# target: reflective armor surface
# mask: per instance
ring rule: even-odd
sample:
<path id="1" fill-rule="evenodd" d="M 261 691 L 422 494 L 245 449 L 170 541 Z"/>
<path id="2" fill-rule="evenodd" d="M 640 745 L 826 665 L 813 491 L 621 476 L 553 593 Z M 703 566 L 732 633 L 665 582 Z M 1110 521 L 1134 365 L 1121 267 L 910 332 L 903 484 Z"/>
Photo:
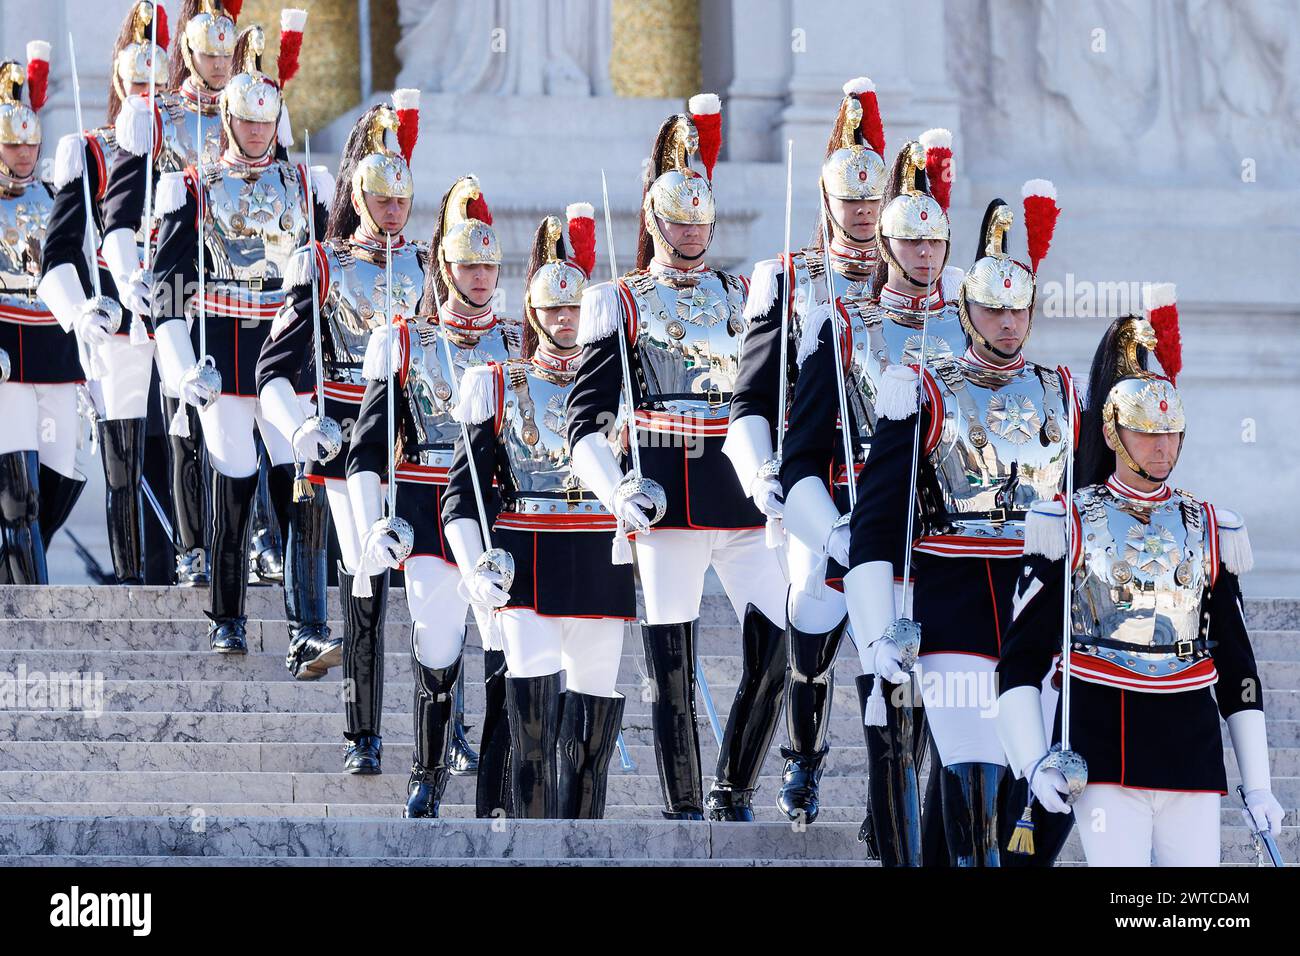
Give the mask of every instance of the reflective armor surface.
<path id="1" fill-rule="evenodd" d="M 1063 381 L 1060 372 L 1029 363 L 1011 375 L 983 371 L 959 359 L 932 363 L 930 367 L 939 391 L 943 420 L 937 421 L 932 410 L 931 429 L 935 439 L 926 446 L 935 477 L 935 487 L 924 491 L 927 534 L 1024 540 L 1024 515 L 1032 503 L 1052 499 L 1062 489 L 1066 454 L 1065 425 L 1067 421 Z"/>
<path id="2" fill-rule="evenodd" d="M 158 124 L 157 157 L 155 167 L 159 173 L 180 171 L 197 163 L 201 159 L 197 148 L 199 128 L 199 106 L 181 93 L 160 93 L 156 93 Z M 214 102 L 212 107 L 203 111 L 202 121 L 203 147 L 201 161 L 205 166 L 218 163 L 221 155 L 221 122 Z"/>
<path id="3" fill-rule="evenodd" d="M 306 241 L 307 229 L 304 191 L 298 168 L 288 163 L 273 163 L 268 167 L 218 165 L 204 168 L 206 226 L 209 278 L 215 280 L 232 279 L 256 292 L 263 282 L 283 278 L 293 252 Z"/>
<path id="4" fill-rule="evenodd" d="M 1213 660 L 1200 633 L 1202 601 L 1213 582 L 1218 563 L 1215 533 L 1202 504 L 1178 490 L 1161 502 L 1138 502 L 1119 496 L 1103 484 L 1082 489 L 1074 496 L 1082 553 L 1076 554 L 1073 584 L 1072 622 L 1074 675 L 1083 680 L 1138 690 L 1161 692 L 1186 691 L 1214 683 L 1217 677 Z M 1088 642 L 1123 642 L 1124 648 Z"/>

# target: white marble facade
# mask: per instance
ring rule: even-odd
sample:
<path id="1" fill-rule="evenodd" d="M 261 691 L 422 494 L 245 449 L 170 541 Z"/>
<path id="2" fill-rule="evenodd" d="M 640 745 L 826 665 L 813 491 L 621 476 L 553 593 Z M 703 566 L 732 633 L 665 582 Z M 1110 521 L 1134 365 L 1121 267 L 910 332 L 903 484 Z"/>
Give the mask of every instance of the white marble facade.
<path id="1" fill-rule="evenodd" d="M 1015 202 L 1024 179 L 1041 176 L 1057 183 L 1063 214 L 1041 277 L 1044 299 L 1029 348 L 1031 359 L 1068 362 L 1082 377 L 1101 331 L 1133 282 L 1176 281 L 1183 324 L 1189 433 L 1176 484 L 1247 516 L 1258 566 L 1245 585 L 1252 595 L 1300 595 L 1300 434 L 1293 412 L 1300 403 L 1300 306 L 1292 289 L 1300 274 L 1300 83 L 1300 0 L 700 0 L 704 82 L 724 100 L 724 153 L 715 177 L 721 218 L 715 243 L 717 264 L 739 269 L 776 251 L 781 241 L 785 140 L 795 140 L 795 237 L 807 236 L 814 222 L 816 173 L 844 79 L 871 75 L 879 91 L 889 152 L 932 125 L 953 130 L 956 162 L 953 263 L 970 262 L 983 207 L 995 195 Z M 578 199 L 599 202 L 600 170 L 608 171 L 620 261 L 631 255 L 643 157 L 660 120 L 682 106 L 678 101 L 621 99 L 610 93 L 610 0 L 399 0 L 401 82 L 425 91 L 415 169 L 419 192 L 415 232 L 427 234 L 440 192 L 460 173 L 480 175 L 516 276 L 538 218 Z M 124 0 L 7 0 L 0 4 L 0 52 L 19 57 L 26 39 L 39 36 L 54 42 L 53 84 L 46 120 L 51 137 L 72 127 L 64 35 L 74 26 L 89 117 L 102 114 L 109 38 L 129 3 Z M 320 153 L 340 147 L 356 110 L 312 138 Z M 507 308 L 518 309 L 518 282 L 508 281 Z"/>

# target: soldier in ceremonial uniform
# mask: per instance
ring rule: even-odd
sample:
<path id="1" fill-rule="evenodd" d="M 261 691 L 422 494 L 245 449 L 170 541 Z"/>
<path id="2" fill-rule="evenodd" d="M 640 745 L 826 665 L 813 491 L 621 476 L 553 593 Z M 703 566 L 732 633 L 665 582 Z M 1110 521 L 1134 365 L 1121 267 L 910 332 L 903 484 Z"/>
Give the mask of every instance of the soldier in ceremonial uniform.
<path id="1" fill-rule="evenodd" d="M 393 236 L 394 310 L 413 313 L 427 262 L 426 249 L 402 238 L 415 193 L 408 161 L 418 126 L 418 90 L 397 90 L 392 103 L 368 109 L 354 128 L 340 158 L 338 183 L 328 200 L 331 212 L 321 241 L 296 252 L 285 279 L 286 301 L 262 349 L 257 368 L 259 398 L 267 418 L 292 445 L 296 462 L 304 462 L 314 498 L 327 500 L 341 555 L 339 578 L 346 633 L 342 639 L 330 637 L 325 624 L 324 568 L 286 566 L 292 586 L 314 582 L 293 599 L 309 606 L 312 625 L 293 637 L 286 664 L 297 679 L 317 679 L 342 660 L 342 649 L 367 645 L 359 635 L 373 631 L 383 610 L 383 596 L 358 597 L 352 583 L 361 566 L 360 532 L 353 514 L 346 484 L 347 449 L 365 391 L 362 364 L 371 329 L 384 322 L 387 308 L 387 236 Z M 297 393 L 315 387 L 316 324 L 313 315 L 313 269 L 324 380 L 324 418 L 308 415 Z M 295 557 L 324 561 L 323 550 L 298 551 Z M 401 152 L 391 150 L 384 140 L 387 132 L 395 132 Z M 356 680 L 354 656 L 345 676 Z"/>
<path id="2" fill-rule="evenodd" d="M 414 307 L 419 287 L 395 276 L 393 292 L 410 310 L 372 332 L 362 367 L 366 385 L 347 460 L 347 482 L 361 537 L 361 563 L 374 588 L 386 587 L 387 570 L 404 566 L 408 604 L 413 622 L 412 650 L 416 672 L 417 749 L 411 773 L 406 816 L 436 816 L 445 778 L 437 738 L 444 705 L 442 677 L 456 681 L 466 634 L 467 597 L 440 516 L 459 427 L 452 418 L 453 386 L 470 366 L 518 358 L 523 341 L 519 322 L 496 314 L 493 302 L 502 255 L 488 206 L 476 177 L 460 178 L 442 198 L 418 311 Z M 379 731 L 381 690 L 374 692 L 370 709 L 349 719 L 349 737 L 356 743 L 348 764 L 379 772 L 381 743 Z M 414 538 L 403 542 L 384 517 L 382 484 L 396 455 L 396 517 L 408 523 Z M 382 676 L 381 629 L 372 644 L 374 681 Z M 387 409 L 390 389 L 395 410 L 396 447 L 389 445 Z M 452 365 L 448 365 L 442 335 L 451 343 Z"/>
<path id="3" fill-rule="evenodd" d="M 786 666 L 784 633 L 786 578 L 777 552 L 765 546 L 764 517 L 722 453 L 745 332 L 746 279 L 704 265 L 716 218 L 711 177 L 721 143 L 720 109 L 716 95 L 692 96 L 689 113 L 669 117 L 658 133 L 645 183 L 636 270 L 588 290 L 583 300 L 579 342 L 587 348 L 570 396 L 569 437 L 575 474 L 634 534 L 647 614 L 642 630 L 648 669 L 655 684 L 652 713 L 666 817 L 674 818 L 728 820 L 753 820 L 751 801 L 779 713 Z M 696 631 L 705 573 L 713 565 L 742 624 L 742 671 L 721 746 L 714 787 L 704 801 L 695 708 Z M 631 393 L 633 438 L 639 445 L 640 470 L 624 474 L 608 440 L 627 388 Z M 690 168 L 689 158 L 699 151 L 708 177 Z M 625 381 L 624 354 L 631 379 Z"/>
<path id="4" fill-rule="evenodd" d="M 307 242 L 309 214 L 323 231 L 326 210 L 319 201 L 308 207 L 307 169 L 275 158 L 277 139 L 284 131 L 281 85 L 261 72 L 259 63 L 264 40 L 255 27 L 242 68 L 220 94 L 221 160 L 196 164 L 161 178 L 156 208 L 161 217 L 156 268 L 154 331 L 163 384 L 197 409 L 212 469 L 212 583 L 210 643 L 215 652 L 231 654 L 247 653 L 244 606 L 250 515 L 257 482 L 258 461 L 254 430 L 259 432 L 273 466 L 293 463 L 291 444 L 271 426 L 257 398 L 256 365 L 263 342 L 285 300 L 284 278 L 294 250 Z M 285 609 L 294 627 L 309 623 L 290 597 Z M 301 528 L 300 543 L 318 549 L 319 535 Z M 328 181 L 312 190 L 316 197 L 333 194 Z M 175 417 L 181 432 L 189 426 L 183 410 Z M 304 508 L 291 517 L 304 519 Z"/>
<path id="5" fill-rule="evenodd" d="M 45 100 L 50 45 L 42 40 L 29 42 L 27 70 L 13 60 L 0 63 L 0 220 L 6 235 L 0 247 L 0 440 L 0 583 L 48 584 L 45 545 L 49 533 L 66 518 L 81 484 L 75 469 L 78 427 L 78 385 L 84 381 L 78 343 L 93 341 L 100 328 L 112 322 L 112 302 L 92 311 L 50 309 L 37 282 L 42 270 L 42 246 L 53 209 L 52 190 L 36 175 L 43 134 L 37 113 Z M 21 101 L 26 86 L 30 107 Z"/>
<path id="6" fill-rule="evenodd" d="M 1080 448 L 1079 484 L 1068 511 L 1073 528 L 1067 537 L 1066 510 L 1061 499 L 1033 505 L 1026 527 L 1026 542 L 1000 662 L 997 723 L 1014 771 L 1029 780 L 1034 801 L 1056 814 L 1069 814 L 1071 800 L 1087 862 L 1097 866 L 1176 866 L 1215 866 L 1220 858 L 1220 798 L 1227 788 L 1219 718 L 1226 720 L 1253 826 L 1279 837 L 1284 812 L 1271 788 L 1262 688 L 1244 617 L 1239 577 L 1252 565 L 1248 534 L 1241 516 L 1167 485 L 1185 436 L 1185 412 L 1174 382 L 1181 364 L 1173 286 L 1148 286 L 1144 314 L 1114 321 L 1095 354 Z M 1046 736 L 1039 718 L 1040 682 L 1061 655 L 1065 586 L 1069 589 L 1070 666 L 1053 737 Z M 1086 762 L 1086 772 L 1063 775 L 1059 745 L 1065 713 L 1069 715 L 1069 751 Z M 1148 350 L 1154 350 L 1164 375 L 1147 371 Z"/>
<path id="7" fill-rule="evenodd" d="M 514 816 L 545 818 L 599 818 L 603 815 L 608 771 L 621 723 L 624 699 L 616 690 L 625 622 L 636 616 L 632 566 L 611 561 L 616 520 L 570 469 L 565 418 L 581 350 L 577 343 L 580 299 L 595 262 L 595 224 L 591 205 L 580 203 L 568 207 L 569 259 L 559 218 L 547 217 L 539 228 L 532 252 L 524 302 L 527 325 L 522 361 L 473 367 L 463 378 L 457 418 L 468 425 L 469 447 L 458 443 L 444 506 L 446 533 L 474 601 L 496 611 L 508 669 L 505 683 L 511 746 L 509 762 Z M 490 543 L 483 541 L 470 467 L 485 495 L 496 485 Z M 503 579 L 495 546 L 509 555 L 510 579 Z"/>
<path id="8" fill-rule="evenodd" d="M 167 71 L 165 22 L 158 23 L 158 46 L 152 46 L 153 18 L 161 9 L 148 0 L 139 0 L 123 25 L 113 54 L 108 125 L 65 136 L 58 145 L 53 182 L 56 196 L 44 247 L 42 293 L 50 309 L 71 325 L 83 311 L 95 309 L 90 268 L 98 269 L 101 294 L 116 304 L 117 327 L 114 333 L 97 320 L 88 329 L 86 345 L 90 375 L 99 398 L 98 436 L 107 488 L 108 545 L 118 583 L 142 584 L 145 576 L 145 521 L 141 486 L 144 473 L 146 427 L 154 362 L 154 346 L 140 313 L 123 322 L 115 280 L 97 249 L 97 263 L 88 264 L 86 247 L 87 191 L 96 234 L 100 236 L 104 220 L 104 200 L 111 171 L 125 154 L 117 145 L 114 122 L 126 97 L 147 94 L 151 77 L 159 92 L 166 89 Z M 58 477 L 74 503 L 84 482 Z M 47 525 L 43 530 L 47 541 L 55 530 Z"/>

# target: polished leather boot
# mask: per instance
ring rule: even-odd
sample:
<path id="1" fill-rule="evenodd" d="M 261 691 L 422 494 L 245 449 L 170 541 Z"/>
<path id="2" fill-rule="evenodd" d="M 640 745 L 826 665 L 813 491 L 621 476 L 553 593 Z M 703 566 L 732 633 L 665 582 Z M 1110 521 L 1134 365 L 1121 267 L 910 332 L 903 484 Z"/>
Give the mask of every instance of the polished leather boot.
<path id="1" fill-rule="evenodd" d="M 695 699 L 695 621 L 682 623 L 641 626 L 648 678 L 653 682 L 651 712 L 656 755 L 665 808 L 662 812 L 666 819 L 703 820 L 703 795 L 701 762 Z"/>
<path id="2" fill-rule="evenodd" d="M 559 817 L 566 819 L 601 819 L 604 814 L 610 761 L 616 748 L 626 700 L 621 696 L 607 698 L 566 691 L 563 704 L 559 740 L 559 768 L 558 773 Z"/>
<path id="3" fill-rule="evenodd" d="M 338 573 L 344 623 L 343 648 L 343 674 L 345 685 L 353 690 L 345 700 L 346 737 L 350 743 L 345 752 L 344 772 L 371 776 L 381 772 L 382 740 L 380 733 L 383 691 L 383 632 L 389 586 L 388 571 L 371 578 L 373 596 L 366 599 L 353 594 L 354 577 L 339 566 Z"/>
<path id="4" fill-rule="evenodd" d="M 225 654 L 247 654 L 247 647 L 245 634 L 246 556 L 250 517 L 257 476 L 230 477 L 214 470 L 212 475 L 211 498 L 213 508 L 211 610 L 207 615 L 212 622 L 209 634 L 212 651 Z"/>
<path id="5" fill-rule="evenodd" d="M 869 769 L 868 794 L 872 831 L 871 840 L 883 866 L 921 866 L 921 807 L 913 746 L 914 732 L 911 702 L 899 704 L 894 699 L 895 686 L 885 682 L 883 689 L 886 704 L 887 724 L 882 727 L 865 724 L 868 701 L 876 678 L 872 675 L 859 675 L 856 680 L 867 748 Z"/>
<path id="6" fill-rule="evenodd" d="M 206 538 L 207 490 L 209 483 L 204 477 L 203 447 L 201 441 L 201 426 L 196 409 L 187 405 L 185 410 L 190 426 L 190 437 L 168 436 L 171 474 L 172 521 L 177 548 L 176 569 L 177 585 L 185 587 L 208 586 L 211 570 Z M 170 421 L 177 411 L 179 400 L 162 395 L 164 421 Z"/>
<path id="7" fill-rule="evenodd" d="M 284 553 L 285 541 L 281 533 L 281 519 L 273 499 L 271 474 L 276 471 L 263 452 L 259 457 L 258 481 L 254 498 L 248 554 L 248 578 L 250 584 L 282 584 L 284 573 Z M 287 509 L 289 496 L 287 487 L 284 494 L 274 496 L 282 499 Z"/>
<path id="8" fill-rule="evenodd" d="M 48 585 L 48 573 L 44 543 L 39 522 L 39 460 L 37 451 L 17 451 L 0 454 L 0 534 L 3 540 L 9 583 L 20 585 Z"/>
<path id="9" fill-rule="evenodd" d="M 99 420 L 98 431 L 106 484 L 106 505 L 109 547 L 115 574 L 120 584 L 142 584 L 144 576 L 144 521 L 141 486 L 144 462 L 145 419 L 127 419 Z"/>
<path id="10" fill-rule="evenodd" d="M 505 680 L 505 693 L 511 740 L 510 764 L 513 806 L 517 817 L 532 819 L 555 819 L 558 811 L 557 774 L 557 749 L 561 700 L 560 689 L 561 674 L 557 673 L 535 677 L 519 678 L 507 676 Z"/>
<path id="11" fill-rule="evenodd" d="M 403 816 L 410 818 L 436 818 L 449 774 L 448 755 L 449 729 L 456 683 L 462 668 L 462 657 L 443 668 L 427 668 L 413 657 L 412 663 L 415 674 L 414 728 L 415 744 L 407 801 Z"/>
<path id="12" fill-rule="evenodd" d="M 50 468 L 40 464 L 39 469 L 39 520 L 43 541 L 48 547 L 57 532 L 66 522 L 86 486 L 86 478 L 71 478 L 64 476 Z"/>
<path id="13" fill-rule="evenodd" d="M 513 816 L 509 770 L 510 733 L 505 700 L 505 686 L 507 667 L 504 652 L 497 650 L 484 650 L 485 692 L 484 714 L 476 783 L 476 817 Z"/>
<path id="14" fill-rule="evenodd" d="M 312 484 L 313 498 L 300 502 L 291 501 L 285 506 L 288 513 L 286 557 L 284 565 L 284 600 L 290 640 L 286 660 L 287 669 L 295 679 L 306 681 L 318 680 L 342 661 L 342 637 L 332 636 L 327 623 L 326 546 L 328 517 L 324 488 Z"/>
<path id="15" fill-rule="evenodd" d="M 941 772 L 943 815 L 951 865 L 955 867 L 1000 867 L 998 818 L 999 786 L 1006 768 L 1002 764 L 979 763 L 963 763 L 932 769 L 932 773 Z"/>
<path id="16" fill-rule="evenodd" d="M 752 604 L 747 606 L 742 625 L 742 671 L 721 744 L 714 785 L 705 803 L 710 819 L 715 821 L 752 822 L 754 818 L 751 806 L 752 797 L 779 719 L 786 677 L 788 653 L 785 628 L 773 624 Z"/>
<path id="17" fill-rule="evenodd" d="M 175 584 L 176 562 L 175 542 L 171 539 L 171 487 L 167 445 L 165 435 L 150 434 L 147 420 L 142 485 L 147 484 L 153 494 L 165 521 L 161 520 L 146 496 L 144 503 L 144 576 L 146 585 L 165 586 Z"/>
<path id="18" fill-rule="evenodd" d="M 791 624 L 788 641 L 789 674 L 787 687 L 786 718 L 789 746 L 782 748 L 781 753 L 786 760 L 781 791 L 777 798 L 777 805 L 792 822 L 813 823 L 819 814 L 819 785 L 822 774 L 822 766 L 829 748 L 827 741 L 834 685 L 833 667 L 847 623 L 847 618 L 827 632 L 818 634 L 802 632 Z"/>
<path id="19" fill-rule="evenodd" d="M 921 730 L 925 722 L 923 707 L 914 707 L 914 719 L 918 740 L 915 763 L 919 780 L 922 764 L 922 754 L 929 752 L 929 773 L 925 789 L 922 807 L 922 866 L 929 868 L 945 868 L 951 865 L 943 818 L 942 777 L 942 761 L 930 734 Z"/>
<path id="20" fill-rule="evenodd" d="M 1074 815 L 1053 813 L 1045 810 L 1037 800 L 1033 801 L 1031 809 L 1031 821 L 1033 825 L 1033 852 L 1028 854 L 1008 851 L 1016 823 L 1022 814 L 1028 801 L 1028 782 L 1024 777 L 1016 779 L 1009 771 L 1003 775 L 1002 781 L 998 827 L 999 831 L 1000 865 L 1004 867 L 1050 867 L 1054 865 L 1074 825 Z"/>
<path id="21" fill-rule="evenodd" d="M 467 737 L 468 728 L 464 721 L 464 671 L 462 667 L 455 689 L 450 750 L 448 762 L 451 774 L 455 776 L 473 775 L 479 770 L 479 756 L 473 749 Z"/>

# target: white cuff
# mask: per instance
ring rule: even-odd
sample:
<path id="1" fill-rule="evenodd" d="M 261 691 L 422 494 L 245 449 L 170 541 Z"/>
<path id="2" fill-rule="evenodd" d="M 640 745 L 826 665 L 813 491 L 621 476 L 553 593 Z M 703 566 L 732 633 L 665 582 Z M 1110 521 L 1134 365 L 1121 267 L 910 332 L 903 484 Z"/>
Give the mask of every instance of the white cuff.
<path id="1" fill-rule="evenodd" d="M 872 561 L 852 567 L 844 577 L 843 584 L 847 608 L 854 636 L 860 644 L 870 646 L 882 637 L 888 627 L 895 622 L 897 615 L 895 607 L 895 589 L 892 564 L 887 561 Z"/>
<path id="2" fill-rule="evenodd" d="M 598 432 L 584 436 L 572 450 L 571 467 L 586 488 L 592 491 L 606 508 L 612 509 L 613 491 L 623 477 L 623 473 L 616 460 L 608 442 Z M 634 433 L 632 440 L 637 440 Z"/>
<path id="3" fill-rule="evenodd" d="M 1023 776 L 1031 766 L 1048 752 L 1048 745 L 1045 734 L 1039 687 L 1026 685 L 1010 689 L 999 696 L 997 707 L 997 731 L 1013 771 L 1017 777 Z"/>
<path id="4" fill-rule="evenodd" d="M 197 363 L 187 323 L 179 319 L 170 319 L 155 325 L 155 339 L 160 376 L 167 390 L 179 396 L 181 377 Z"/>
<path id="5" fill-rule="evenodd" d="M 444 524 L 444 534 L 450 546 L 463 578 L 472 575 L 479 557 L 485 550 L 478 522 L 467 518 L 456 518 Z"/>
<path id="6" fill-rule="evenodd" d="M 120 286 L 128 284 L 132 276 L 141 266 L 138 248 L 135 235 L 129 228 L 121 227 L 110 232 L 103 237 L 100 251 L 116 283 Z"/>
<path id="7" fill-rule="evenodd" d="M 307 417 L 303 410 L 301 402 L 287 379 L 283 377 L 277 377 L 267 382 L 259 394 L 262 414 L 292 445 L 295 434 Z"/>
<path id="8" fill-rule="evenodd" d="M 72 263 L 62 263 L 51 270 L 41 279 L 37 289 L 37 295 L 55 317 L 64 331 L 71 331 L 84 305 L 88 300 L 75 267 Z"/>
<path id="9" fill-rule="evenodd" d="M 834 524 L 840 517 L 840 513 L 823 482 L 813 475 L 796 482 L 784 499 L 784 511 L 782 519 L 785 529 L 796 537 L 808 548 L 819 554 L 825 554 L 827 542 Z"/>
<path id="10" fill-rule="evenodd" d="M 347 485 L 350 502 L 359 537 L 363 537 L 375 523 L 383 516 L 384 499 L 379 473 L 368 471 L 347 476 Z"/>
<path id="11" fill-rule="evenodd" d="M 1264 711 L 1251 709 L 1236 712 L 1227 718 L 1231 740 L 1242 780 L 1243 790 L 1248 793 L 1254 790 L 1271 790 L 1271 778 Z"/>
<path id="12" fill-rule="evenodd" d="M 730 421 L 722 451 L 730 460 L 745 493 L 749 495 L 760 467 L 774 456 L 769 423 L 762 416 L 748 415 L 740 419 Z"/>

